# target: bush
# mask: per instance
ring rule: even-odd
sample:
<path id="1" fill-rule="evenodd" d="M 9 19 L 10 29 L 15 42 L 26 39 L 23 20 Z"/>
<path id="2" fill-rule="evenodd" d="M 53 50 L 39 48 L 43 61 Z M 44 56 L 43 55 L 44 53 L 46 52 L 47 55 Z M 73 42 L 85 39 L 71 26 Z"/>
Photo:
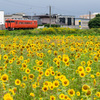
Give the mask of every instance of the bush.
<path id="1" fill-rule="evenodd" d="M 88 24 L 89 28 L 100 28 L 100 14 L 96 15 L 96 17 L 90 20 Z"/>
<path id="2" fill-rule="evenodd" d="M 51 27 L 60 27 L 60 25 L 56 24 L 51 24 Z M 50 27 L 50 24 L 45 24 L 44 27 Z"/>

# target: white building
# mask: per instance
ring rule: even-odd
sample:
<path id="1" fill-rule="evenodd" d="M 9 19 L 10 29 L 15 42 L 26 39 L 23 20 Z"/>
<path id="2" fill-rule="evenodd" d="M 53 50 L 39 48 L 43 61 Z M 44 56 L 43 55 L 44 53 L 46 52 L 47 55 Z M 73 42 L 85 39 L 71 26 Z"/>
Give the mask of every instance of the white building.
<path id="1" fill-rule="evenodd" d="M 4 11 L 0 11 L 0 25 L 4 25 Z"/>

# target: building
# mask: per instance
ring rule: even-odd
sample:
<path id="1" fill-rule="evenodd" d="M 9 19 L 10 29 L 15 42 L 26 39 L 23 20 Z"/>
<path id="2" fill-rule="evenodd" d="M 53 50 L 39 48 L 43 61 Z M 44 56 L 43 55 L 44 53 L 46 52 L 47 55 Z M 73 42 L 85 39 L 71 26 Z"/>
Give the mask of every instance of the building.
<path id="1" fill-rule="evenodd" d="M 58 19 L 57 17 L 58 21 L 56 22 L 58 22 L 62 25 L 69 25 L 67 26 L 73 25 L 71 26 L 75 25 L 75 16 L 65 15 L 58 15 Z"/>
<path id="2" fill-rule="evenodd" d="M 36 15 L 33 17 L 38 17 L 41 22 L 43 25 L 46 24 L 50 24 L 50 16 L 47 14 L 43 15 Z M 51 24 L 56 24 L 56 15 L 51 15 Z"/>
<path id="3" fill-rule="evenodd" d="M 49 23 L 54 24 L 66 25 L 70 26 L 68 25 L 75 25 L 75 16 L 62 15 L 54 14 L 51 15 L 51 19 L 50 17 L 47 13 L 46 15 L 37 15 L 33 17 L 38 17 L 43 25 L 46 24 L 51 24 Z M 50 20 L 51 20 L 51 21 L 50 22 Z"/>
<path id="4" fill-rule="evenodd" d="M 0 30 L 4 29 L 4 23 L 5 25 L 4 16 L 4 11 L 0 11 Z"/>
<path id="5" fill-rule="evenodd" d="M 4 11 L 0 11 L 0 25 L 4 25 Z"/>
<path id="6" fill-rule="evenodd" d="M 23 14 L 14 14 L 10 15 L 4 15 L 5 20 L 8 19 L 23 19 Z"/>
<path id="7" fill-rule="evenodd" d="M 81 18 L 75 18 L 75 27 L 78 28 L 79 28 L 79 23 L 80 21 L 80 25 L 82 29 L 89 29 L 88 24 L 88 23 L 90 20 L 89 19 Z"/>
<path id="8" fill-rule="evenodd" d="M 100 13 L 91 13 L 93 14 L 88 15 L 90 14 L 85 15 L 81 15 L 78 17 L 86 19 L 91 19 L 95 18 L 97 14 L 100 14 Z"/>

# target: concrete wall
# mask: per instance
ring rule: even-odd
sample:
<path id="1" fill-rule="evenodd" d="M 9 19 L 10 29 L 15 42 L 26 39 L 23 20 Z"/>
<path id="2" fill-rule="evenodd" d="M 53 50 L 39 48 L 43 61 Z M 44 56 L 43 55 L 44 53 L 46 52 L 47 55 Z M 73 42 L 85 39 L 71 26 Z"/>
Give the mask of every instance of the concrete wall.
<path id="1" fill-rule="evenodd" d="M 45 23 L 49 24 L 50 22 L 50 18 L 41 18 L 41 22 L 47 24 Z M 56 19 L 55 18 L 51 18 L 51 24 L 56 24 Z"/>
<path id="2" fill-rule="evenodd" d="M 5 30 L 5 25 L 0 25 L 0 30 Z"/>

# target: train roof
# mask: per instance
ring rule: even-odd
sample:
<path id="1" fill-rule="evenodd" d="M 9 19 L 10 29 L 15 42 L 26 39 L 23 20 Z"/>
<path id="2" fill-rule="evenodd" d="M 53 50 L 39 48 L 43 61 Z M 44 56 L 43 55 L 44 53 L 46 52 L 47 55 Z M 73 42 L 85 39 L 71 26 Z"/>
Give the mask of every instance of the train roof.
<path id="1" fill-rule="evenodd" d="M 17 20 L 18 22 L 18 20 L 21 21 L 36 21 L 38 20 L 34 20 L 24 19 L 5 19 L 8 20 L 12 20 L 10 21 L 14 20 L 13 21 Z"/>

